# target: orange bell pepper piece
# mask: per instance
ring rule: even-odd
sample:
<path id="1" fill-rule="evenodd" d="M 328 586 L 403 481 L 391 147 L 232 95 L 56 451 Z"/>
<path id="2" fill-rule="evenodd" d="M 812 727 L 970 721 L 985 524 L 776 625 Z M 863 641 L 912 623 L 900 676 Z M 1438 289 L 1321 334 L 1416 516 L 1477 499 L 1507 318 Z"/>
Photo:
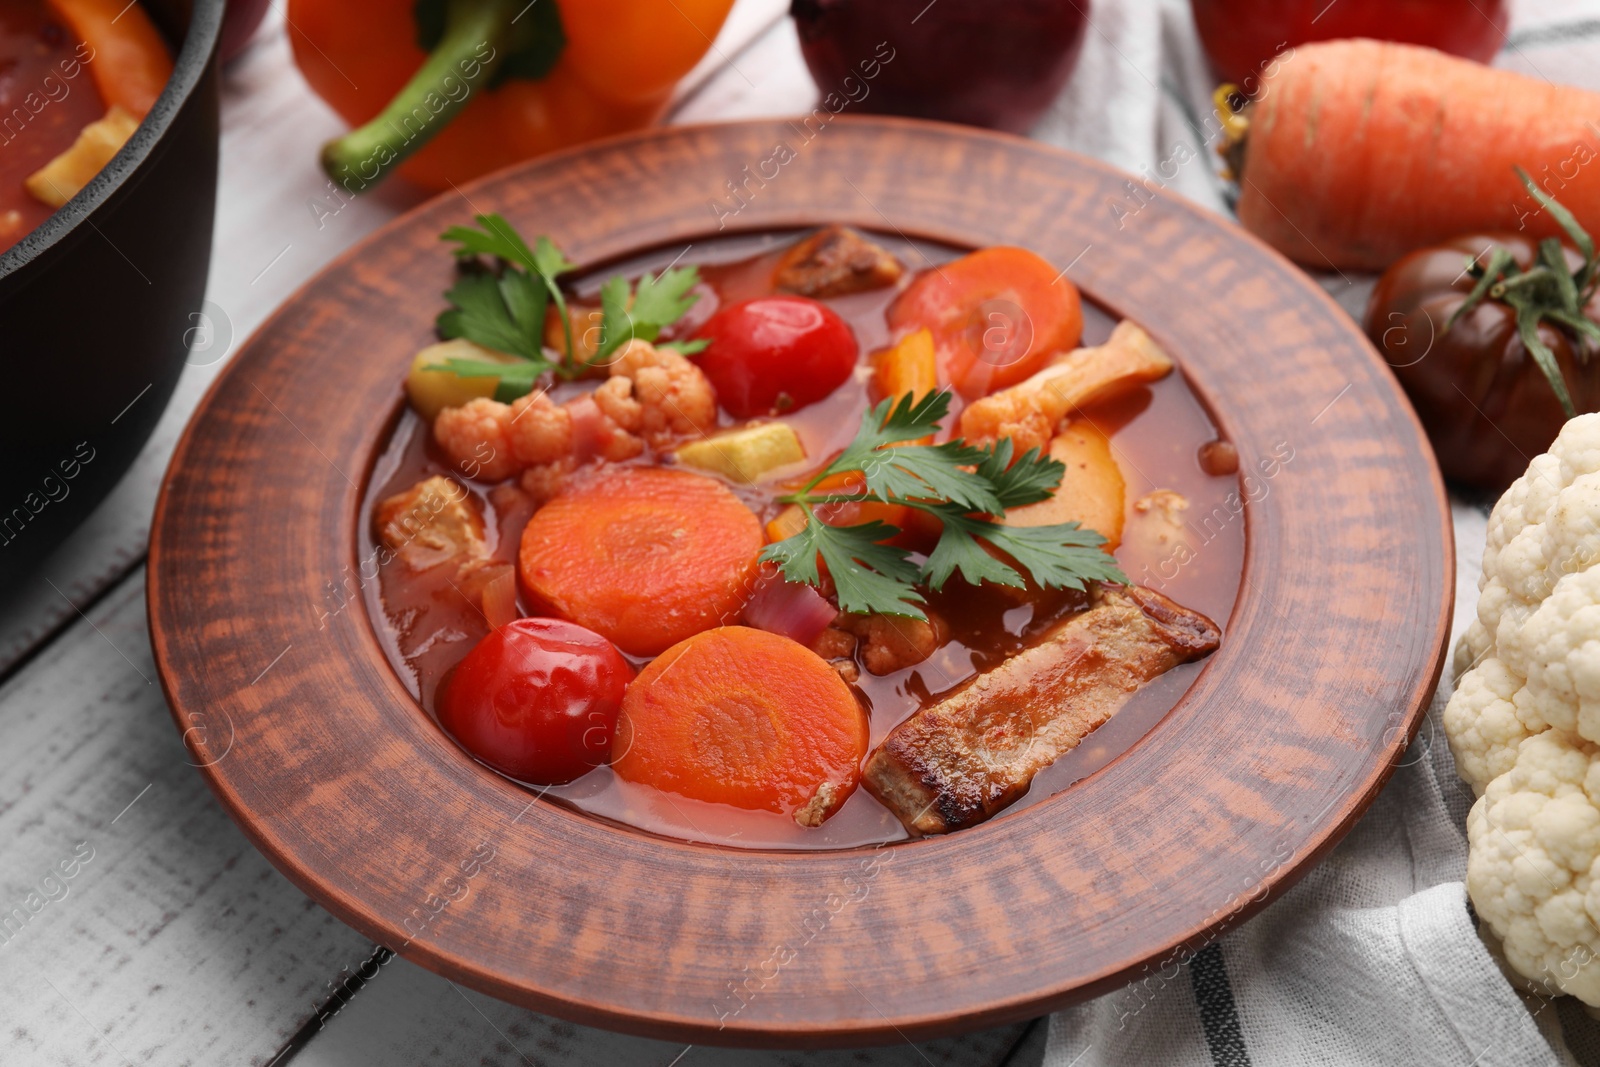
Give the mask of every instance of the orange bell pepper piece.
<path id="1" fill-rule="evenodd" d="M 909 393 L 916 401 L 939 388 L 936 354 L 932 333 L 928 328 L 921 328 L 908 335 L 878 356 L 875 367 L 875 384 L 883 397 L 899 397 Z"/>
<path id="2" fill-rule="evenodd" d="M 881 397 L 898 399 L 908 394 L 916 401 L 939 389 L 937 359 L 933 336 L 929 329 L 921 328 L 907 335 L 892 347 L 880 353 L 876 358 L 874 370 L 874 383 Z M 932 435 L 918 439 L 915 443 L 922 444 L 932 443 Z"/>
<path id="3" fill-rule="evenodd" d="M 140 120 L 144 118 L 170 79 L 173 67 L 166 43 L 141 6 L 123 0 L 49 0 L 50 9 L 92 53 L 83 59 L 107 108 L 119 106 Z"/>
<path id="4" fill-rule="evenodd" d="M 678 80 L 705 55 L 733 0 L 563 0 L 437 0 L 433 7 L 408 0 L 288 0 L 288 27 L 296 62 L 314 91 L 357 129 L 325 146 L 322 164 L 332 179 L 350 193 L 365 191 L 396 169 L 425 187 L 439 189 L 564 146 L 648 125 L 658 116 Z M 413 8 L 443 16 L 430 29 L 431 53 L 421 48 Z"/>

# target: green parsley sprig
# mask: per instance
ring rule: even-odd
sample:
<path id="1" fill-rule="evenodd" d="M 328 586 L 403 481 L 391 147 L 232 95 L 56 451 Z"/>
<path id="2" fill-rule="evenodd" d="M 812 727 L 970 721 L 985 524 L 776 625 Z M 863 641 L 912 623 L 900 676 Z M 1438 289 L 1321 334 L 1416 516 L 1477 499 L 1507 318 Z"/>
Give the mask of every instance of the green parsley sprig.
<path id="1" fill-rule="evenodd" d="M 959 439 L 936 444 L 904 444 L 933 434 L 949 411 L 950 395 L 938 391 L 915 401 L 911 395 L 887 399 L 866 412 L 851 444 L 797 492 L 779 499 L 802 508 L 808 521 L 800 533 L 765 547 L 761 558 L 774 562 L 789 580 L 821 587 L 821 561 L 831 576 L 841 610 L 925 618 L 919 586 L 937 591 L 957 572 L 968 582 L 1024 587 L 1027 574 L 1040 586 L 1081 590 L 1090 579 L 1127 584 L 1128 579 L 1104 549 L 1105 537 L 1076 523 L 1016 528 L 995 520 L 1009 509 L 1048 499 L 1061 482 L 1064 464 L 1033 449 L 1016 458 L 1009 438 L 981 450 Z M 908 506 L 939 518 L 943 532 L 934 548 L 919 565 L 906 548 L 884 543 L 900 531 L 879 519 L 846 527 L 822 523 L 814 510 L 821 505 L 869 501 Z M 858 473 L 860 488 L 844 492 L 819 491 L 818 486 L 835 475 Z M 987 551 L 985 544 L 1008 555 L 1016 567 Z"/>
<path id="2" fill-rule="evenodd" d="M 500 270 L 468 269 L 444 295 L 451 306 L 437 317 L 437 330 L 444 339 L 464 338 L 483 347 L 518 358 L 513 364 L 455 358 L 427 367 L 466 377 L 492 377 L 498 380 L 494 398 L 507 402 L 529 392 L 546 372 L 571 380 L 604 363 L 632 338 L 654 342 L 664 328 L 679 319 L 699 298 L 690 291 L 699 283 L 698 269 L 692 266 L 643 275 L 635 287 L 623 276 L 612 277 L 602 288 L 599 343 L 589 359 L 579 359 L 566 299 L 557 279 L 577 268 L 548 237 L 540 235 L 531 248 L 506 219 L 497 214 L 477 215 L 476 226 L 452 226 L 440 238 L 457 245 L 453 253 L 463 260 L 485 255 L 499 261 Z M 565 358 L 551 360 L 544 345 L 546 316 L 552 304 L 562 326 Z M 703 349 L 706 341 L 670 342 L 686 355 Z"/>

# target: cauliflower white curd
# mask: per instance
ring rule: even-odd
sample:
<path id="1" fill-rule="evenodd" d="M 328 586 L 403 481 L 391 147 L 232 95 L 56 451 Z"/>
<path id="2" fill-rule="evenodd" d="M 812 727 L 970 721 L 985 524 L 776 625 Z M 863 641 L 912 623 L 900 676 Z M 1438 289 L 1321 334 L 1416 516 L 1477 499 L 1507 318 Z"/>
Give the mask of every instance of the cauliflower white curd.
<path id="1" fill-rule="evenodd" d="M 1456 648 L 1457 687 L 1442 716 L 1459 774 L 1479 797 L 1468 818 L 1468 892 L 1479 915 L 1501 942 L 1512 969 L 1550 990 L 1568 993 L 1591 1005 L 1600 1005 L 1600 757 L 1600 426 L 1600 413 L 1569 420 L 1547 453 L 1536 458 L 1498 502 L 1489 519 L 1477 617 Z"/>

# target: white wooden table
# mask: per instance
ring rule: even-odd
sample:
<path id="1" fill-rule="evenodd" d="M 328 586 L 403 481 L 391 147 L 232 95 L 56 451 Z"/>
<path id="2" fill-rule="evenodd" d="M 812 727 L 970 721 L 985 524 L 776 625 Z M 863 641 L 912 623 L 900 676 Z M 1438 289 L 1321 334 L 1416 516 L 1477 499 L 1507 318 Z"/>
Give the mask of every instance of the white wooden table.
<path id="1" fill-rule="evenodd" d="M 208 299 L 217 334 L 193 359 L 155 436 L 111 498 L 20 589 L 8 591 L 0 629 L 0 1065 L 161 1064 L 460 1064 L 660 1065 L 987 1064 L 1037 1062 L 1041 1028 L 1016 1026 L 951 1040 L 855 1053 L 743 1053 L 654 1042 L 608 1034 L 526 1012 L 450 983 L 400 959 L 380 963 L 376 947 L 306 898 L 249 845 L 202 784 L 169 716 L 156 681 L 145 628 L 143 559 L 156 487 L 178 434 L 218 368 L 270 311 L 337 253 L 423 197 L 397 184 L 341 208 L 314 164 L 317 146 L 342 126 L 308 91 L 292 66 L 278 11 L 247 54 L 226 72 L 219 212 Z M 711 54 L 690 79 L 672 119 L 683 122 L 792 113 L 809 108 L 815 96 L 781 0 L 740 0 Z M 1594 3 L 1536 0 L 1517 9 L 1552 32 L 1600 33 Z M 1545 72 L 1553 79 L 1597 86 L 1591 63 Z M 1097 0 L 1096 22 L 1119 18 L 1114 0 Z M 1101 154 L 1117 158 L 1113 136 Z"/>

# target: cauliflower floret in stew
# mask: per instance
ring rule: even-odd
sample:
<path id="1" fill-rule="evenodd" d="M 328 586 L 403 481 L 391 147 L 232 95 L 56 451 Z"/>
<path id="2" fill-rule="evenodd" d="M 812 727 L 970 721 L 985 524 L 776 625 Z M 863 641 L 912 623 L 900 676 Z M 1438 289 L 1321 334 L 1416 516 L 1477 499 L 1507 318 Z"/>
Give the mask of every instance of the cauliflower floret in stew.
<path id="1" fill-rule="evenodd" d="M 537 472 L 523 486 L 539 500 L 553 495 L 567 472 L 592 458 L 620 461 L 640 456 L 647 448 L 664 449 L 680 438 L 706 432 L 716 426 L 716 396 L 704 373 L 680 353 L 633 339 L 608 367 L 609 379 L 595 391 L 558 405 L 540 390 L 507 404 L 483 397 L 441 412 L 434 423 L 434 438 L 452 464 L 468 478 L 497 482 L 531 469 Z"/>

